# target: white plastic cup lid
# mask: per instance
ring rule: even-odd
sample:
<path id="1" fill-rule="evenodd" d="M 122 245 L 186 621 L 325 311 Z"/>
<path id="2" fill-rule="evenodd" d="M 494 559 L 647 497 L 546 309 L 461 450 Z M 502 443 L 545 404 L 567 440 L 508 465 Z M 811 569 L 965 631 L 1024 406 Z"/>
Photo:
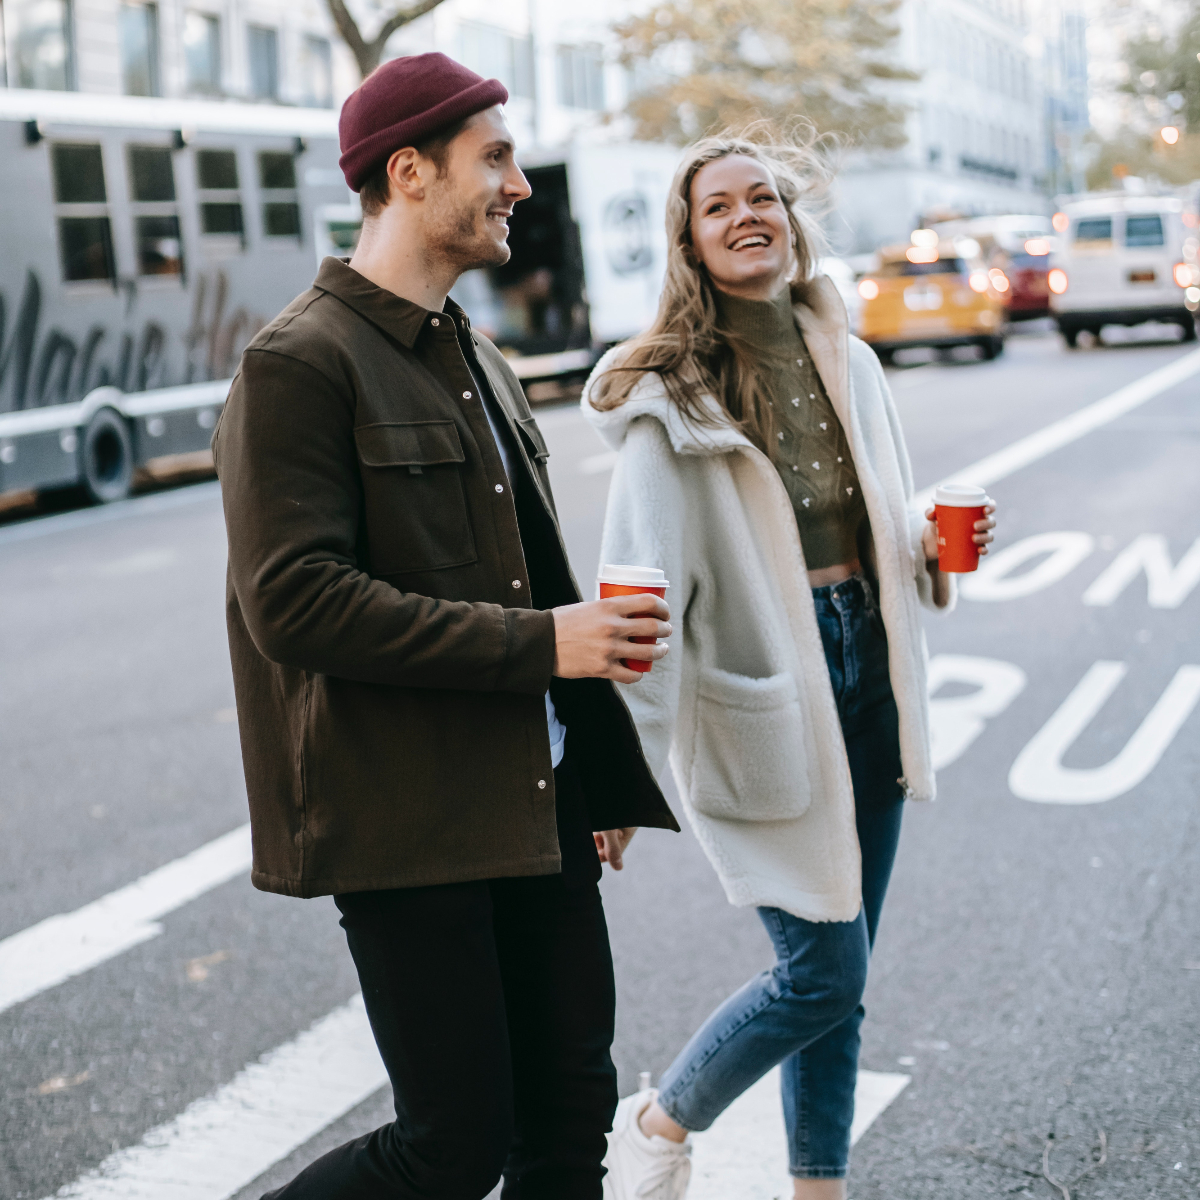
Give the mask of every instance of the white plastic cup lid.
<path id="1" fill-rule="evenodd" d="M 952 507 L 975 507 L 992 503 L 984 488 L 975 485 L 951 483 L 938 486 L 935 491 L 934 500 L 935 504 Z"/>
<path id="2" fill-rule="evenodd" d="M 669 587 L 662 569 L 630 565 L 604 564 L 598 578 L 598 582 L 627 586 L 641 586 L 659 588 Z"/>

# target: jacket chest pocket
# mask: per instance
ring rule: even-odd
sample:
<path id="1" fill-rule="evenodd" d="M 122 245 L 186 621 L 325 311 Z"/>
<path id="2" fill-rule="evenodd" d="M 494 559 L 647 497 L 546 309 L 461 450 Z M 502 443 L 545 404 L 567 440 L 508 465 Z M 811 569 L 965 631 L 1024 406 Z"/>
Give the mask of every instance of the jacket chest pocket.
<path id="1" fill-rule="evenodd" d="M 371 569 L 377 575 L 420 572 L 466 565 L 477 560 L 462 474 L 466 458 L 453 420 L 398 423 L 375 423 L 354 429 L 363 485 Z"/>

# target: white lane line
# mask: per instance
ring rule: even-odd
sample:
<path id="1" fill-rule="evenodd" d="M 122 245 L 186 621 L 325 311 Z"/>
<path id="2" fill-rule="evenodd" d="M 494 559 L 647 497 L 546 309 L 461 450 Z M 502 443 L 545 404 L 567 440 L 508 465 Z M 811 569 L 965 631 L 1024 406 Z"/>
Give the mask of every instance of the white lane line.
<path id="1" fill-rule="evenodd" d="M 1194 350 L 1109 395 L 981 460 L 957 471 L 935 484 L 917 493 L 914 501 L 922 510 L 931 502 L 935 488 L 946 482 L 971 483 L 985 487 L 1002 479 L 1120 417 L 1200 372 L 1200 350 Z"/>
<path id="2" fill-rule="evenodd" d="M 607 451 L 583 458 L 578 464 L 578 470 L 583 474 L 587 475 L 598 474 L 613 470 L 618 459 L 618 451 Z"/>
<path id="3" fill-rule="evenodd" d="M 0 544 L 30 540 L 43 536 L 72 530 L 129 516 L 150 515 L 221 496 L 217 480 L 182 486 L 174 490 L 135 497 L 93 508 L 35 518 L 0 529 Z"/>
<path id="4" fill-rule="evenodd" d="M 779 1068 L 773 1069 L 728 1108 L 707 1132 L 693 1135 L 692 1176 L 687 1200 L 777 1200 L 791 1195 L 786 1136 L 780 1094 Z M 911 1080 L 909 1075 L 859 1071 L 855 1093 L 855 1114 L 850 1137 L 855 1144 Z"/>
<path id="5" fill-rule="evenodd" d="M 151 1130 L 138 1145 L 115 1152 L 91 1172 L 59 1190 L 57 1200 L 225 1200 L 388 1082 L 374 1042 L 360 994 L 294 1039 L 263 1056 L 212 1095 L 194 1102 L 172 1121 Z"/>
<path id="6" fill-rule="evenodd" d="M 71 913 L 57 914 L 0 941 L 0 1012 L 88 970 L 163 932 L 158 919 L 236 876 L 249 871 L 251 864 L 250 826 L 244 825 Z"/>

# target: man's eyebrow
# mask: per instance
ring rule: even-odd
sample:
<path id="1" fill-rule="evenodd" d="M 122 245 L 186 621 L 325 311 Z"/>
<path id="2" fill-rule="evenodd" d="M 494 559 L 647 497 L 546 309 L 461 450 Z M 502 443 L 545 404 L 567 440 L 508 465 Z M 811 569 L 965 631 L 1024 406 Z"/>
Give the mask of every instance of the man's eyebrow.
<path id="1" fill-rule="evenodd" d="M 507 139 L 498 139 L 488 144 L 483 148 L 482 153 L 490 153 L 496 150 L 500 150 L 515 151 L 515 143 Z"/>

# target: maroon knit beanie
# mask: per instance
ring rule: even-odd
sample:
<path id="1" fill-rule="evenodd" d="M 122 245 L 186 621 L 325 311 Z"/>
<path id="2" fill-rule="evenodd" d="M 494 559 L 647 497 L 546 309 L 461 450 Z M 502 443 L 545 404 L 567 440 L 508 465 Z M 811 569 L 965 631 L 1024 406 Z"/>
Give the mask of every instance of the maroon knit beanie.
<path id="1" fill-rule="evenodd" d="M 351 189 L 357 193 L 372 171 L 399 149 L 417 143 L 445 127 L 492 106 L 508 101 L 508 92 L 500 80 L 484 78 L 439 52 L 397 58 L 378 67 L 343 104 L 339 120 L 340 166 Z"/>

